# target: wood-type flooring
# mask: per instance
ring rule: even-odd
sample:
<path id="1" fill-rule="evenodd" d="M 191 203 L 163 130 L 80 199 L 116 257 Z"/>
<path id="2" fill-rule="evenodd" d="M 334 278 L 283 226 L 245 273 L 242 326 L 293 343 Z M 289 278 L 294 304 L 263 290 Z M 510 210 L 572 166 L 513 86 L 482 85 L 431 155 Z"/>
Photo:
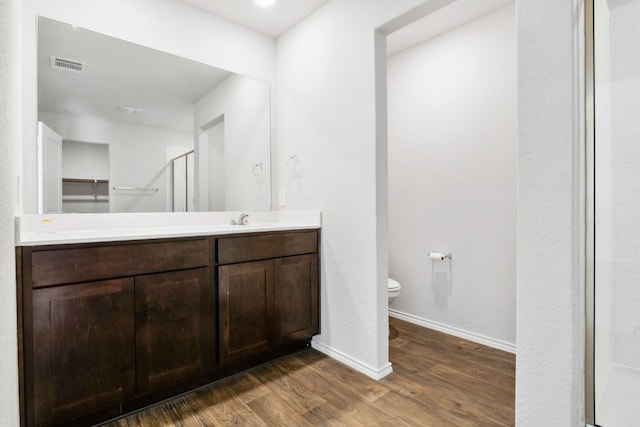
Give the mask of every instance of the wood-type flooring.
<path id="1" fill-rule="evenodd" d="M 377 382 L 314 350 L 306 350 L 265 364 L 207 386 L 180 397 L 109 423 L 107 427 L 214 426 L 401 426 L 442 427 L 450 426 L 487 427 L 514 426 L 515 355 L 391 318 L 389 350 L 394 373 Z"/>

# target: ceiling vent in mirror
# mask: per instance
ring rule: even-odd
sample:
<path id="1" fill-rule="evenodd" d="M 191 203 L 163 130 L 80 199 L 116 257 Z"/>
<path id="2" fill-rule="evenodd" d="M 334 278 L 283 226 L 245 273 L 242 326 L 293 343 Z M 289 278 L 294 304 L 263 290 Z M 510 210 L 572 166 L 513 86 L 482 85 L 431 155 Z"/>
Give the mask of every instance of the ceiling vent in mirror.
<path id="1" fill-rule="evenodd" d="M 51 56 L 50 59 L 51 67 L 55 69 L 70 71 L 78 73 L 82 73 L 84 71 L 85 63 L 83 62 L 72 60 L 54 56 Z"/>

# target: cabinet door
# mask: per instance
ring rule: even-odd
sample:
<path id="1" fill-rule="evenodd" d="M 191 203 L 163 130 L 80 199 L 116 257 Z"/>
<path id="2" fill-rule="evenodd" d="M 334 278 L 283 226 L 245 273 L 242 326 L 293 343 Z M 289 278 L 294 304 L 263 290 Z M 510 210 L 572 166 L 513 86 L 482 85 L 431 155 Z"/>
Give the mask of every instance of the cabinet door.
<path id="1" fill-rule="evenodd" d="M 194 269 L 135 277 L 136 349 L 136 369 L 137 391 L 143 393 L 155 390 L 200 376 L 209 372 L 214 358 L 213 341 L 215 327 L 212 314 L 212 289 L 207 268 Z"/>
<path id="2" fill-rule="evenodd" d="M 306 340 L 319 332 L 318 291 L 318 267 L 317 254 L 274 259 L 274 279 L 276 329 L 279 341 L 283 343 L 299 340 Z"/>
<path id="3" fill-rule="evenodd" d="M 255 356 L 259 356 L 269 351 L 273 338 L 272 324 L 273 314 L 273 261 L 267 261 L 249 262 L 223 266 L 219 266 L 219 292 L 221 363 L 225 364 L 239 362 Z"/>
<path id="4" fill-rule="evenodd" d="M 34 370 L 33 375 L 35 426 L 42 426 L 55 424 L 117 405 L 126 396 L 134 392 L 134 351 L 133 282 L 130 278 L 33 290 L 33 326 Z"/>

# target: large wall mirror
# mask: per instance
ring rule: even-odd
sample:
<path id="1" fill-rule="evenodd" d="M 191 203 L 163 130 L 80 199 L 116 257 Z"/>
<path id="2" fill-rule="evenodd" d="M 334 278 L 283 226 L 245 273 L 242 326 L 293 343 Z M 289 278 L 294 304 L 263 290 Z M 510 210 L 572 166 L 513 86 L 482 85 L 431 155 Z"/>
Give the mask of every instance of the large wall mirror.
<path id="1" fill-rule="evenodd" d="M 38 21 L 38 207 L 39 213 L 78 212 L 141 212 L 270 210 L 270 87 L 267 83 L 170 54 L 49 19 L 40 17 Z"/>

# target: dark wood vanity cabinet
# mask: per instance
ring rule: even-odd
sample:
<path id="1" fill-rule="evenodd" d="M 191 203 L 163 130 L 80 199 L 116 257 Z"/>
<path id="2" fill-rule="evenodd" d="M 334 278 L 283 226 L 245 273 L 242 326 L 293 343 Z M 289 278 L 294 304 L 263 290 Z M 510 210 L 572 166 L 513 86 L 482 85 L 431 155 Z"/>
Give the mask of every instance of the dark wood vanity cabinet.
<path id="1" fill-rule="evenodd" d="M 208 268 L 186 270 L 135 277 L 135 323 L 136 387 L 137 393 L 147 393 L 162 389 L 177 383 L 204 375 L 210 372 L 215 360 L 212 356 L 214 348 L 214 321 L 212 311 L 212 291 Z"/>
<path id="2" fill-rule="evenodd" d="M 132 313 L 134 300 L 133 279 L 118 279 L 114 280 L 37 289 L 33 293 L 33 361 L 31 365 L 33 384 L 31 394 L 36 426 L 55 425 L 92 412 L 99 408 L 107 408 L 118 405 L 120 401 L 135 391 L 134 364 L 134 325 Z"/>
<path id="3" fill-rule="evenodd" d="M 316 254 L 274 259 L 274 282 L 278 285 L 274 286 L 275 320 L 276 339 L 281 344 L 307 339 L 319 332 L 319 308 L 318 297 L 319 287 L 318 283 L 319 277 L 318 258 Z"/>
<path id="4" fill-rule="evenodd" d="M 218 240 L 218 279 L 221 364 L 231 365 L 274 352 L 295 342 L 306 342 L 319 331 L 318 294 L 318 235 L 316 231 L 255 236 L 232 237 Z"/>
<path id="5" fill-rule="evenodd" d="M 21 349 L 21 394 L 24 426 L 92 425 L 225 376 L 308 344 L 312 336 L 319 332 L 318 299 L 318 230 L 306 231 L 126 242 L 26 247 L 17 247 Z"/>
<path id="6" fill-rule="evenodd" d="M 269 260 L 227 265 L 219 267 L 219 306 L 220 328 L 220 347 L 221 363 L 225 365 L 244 361 L 253 357 L 265 355 L 271 350 L 273 341 L 271 324 L 273 317 L 273 262 Z"/>
<path id="7" fill-rule="evenodd" d="M 216 320 L 213 313 L 214 287 L 210 272 L 212 242 L 209 238 L 162 241 L 46 246 L 18 248 L 22 269 L 22 326 L 25 419 L 27 426 L 44 426 L 65 425 L 78 420 L 78 425 L 89 425 L 94 421 L 118 416 L 122 411 L 122 403 L 206 374 L 211 371 L 214 363 Z"/>

